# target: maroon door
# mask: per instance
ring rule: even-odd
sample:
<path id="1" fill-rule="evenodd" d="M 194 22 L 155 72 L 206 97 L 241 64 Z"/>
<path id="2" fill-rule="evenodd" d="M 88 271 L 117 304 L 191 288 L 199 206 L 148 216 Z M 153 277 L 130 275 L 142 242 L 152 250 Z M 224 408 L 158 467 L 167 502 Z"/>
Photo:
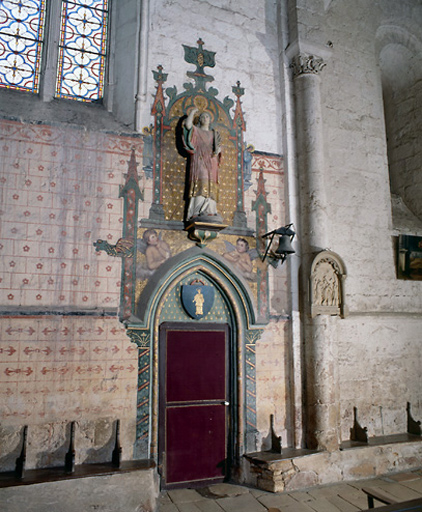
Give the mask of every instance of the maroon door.
<path id="1" fill-rule="evenodd" d="M 186 330 L 186 323 L 183 328 L 177 327 L 163 326 L 160 333 L 161 364 L 160 397 L 160 461 L 164 486 L 169 487 L 185 486 L 200 483 L 222 481 L 226 473 L 227 466 L 228 412 L 227 341 L 227 326 L 213 326 L 209 329 L 199 330 Z"/>

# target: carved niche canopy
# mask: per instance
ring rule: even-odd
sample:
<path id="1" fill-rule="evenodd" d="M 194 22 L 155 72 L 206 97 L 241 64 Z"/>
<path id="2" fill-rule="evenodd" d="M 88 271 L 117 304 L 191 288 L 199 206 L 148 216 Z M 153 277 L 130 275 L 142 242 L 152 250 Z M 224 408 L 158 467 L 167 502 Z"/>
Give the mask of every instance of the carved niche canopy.
<path id="1" fill-rule="evenodd" d="M 326 250 L 317 254 L 314 259 L 311 266 L 310 281 L 310 292 L 311 314 L 312 318 L 318 315 L 328 315 L 346 317 L 348 313 L 344 298 L 345 296 L 344 286 L 346 275 L 345 267 L 343 262 L 339 256 L 333 252 Z"/>
<path id="2" fill-rule="evenodd" d="M 233 227 L 238 234 L 251 234 L 247 227 L 244 203 L 243 148 L 243 133 L 246 128 L 241 105 L 240 97 L 245 93 L 239 82 L 231 89 L 236 98 L 236 102 L 227 96 L 221 101 L 217 98 L 219 91 L 215 88 L 206 86 L 215 79 L 210 75 L 205 73 L 204 67 L 215 67 L 215 53 L 204 49 L 204 42 L 199 38 L 196 48 L 183 45 L 185 61 L 196 66 L 195 71 L 188 71 L 187 75 L 192 81 L 183 84 L 184 91 L 178 93 L 176 86 L 163 88 L 168 76 L 160 65 L 153 73 L 157 86 L 152 111 L 155 121 L 153 133 L 153 200 L 148 219 L 142 219 L 141 226 L 151 227 L 157 225 L 166 229 L 180 229 L 184 218 L 184 210 L 186 202 L 186 189 L 187 157 L 180 143 L 181 123 L 193 107 L 199 109 L 198 116 L 203 112 L 207 112 L 211 118 L 211 127 L 218 131 L 222 140 L 222 159 L 219 170 L 219 196 L 217 204 L 218 212 L 223 216 L 223 223 Z"/>

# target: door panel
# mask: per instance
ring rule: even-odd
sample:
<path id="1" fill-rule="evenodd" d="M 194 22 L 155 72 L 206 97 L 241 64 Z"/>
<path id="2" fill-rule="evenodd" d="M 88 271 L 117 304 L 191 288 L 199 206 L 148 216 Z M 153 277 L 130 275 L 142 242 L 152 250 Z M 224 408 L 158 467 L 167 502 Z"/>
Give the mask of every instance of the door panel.
<path id="1" fill-rule="evenodd" d="M 166 380 L 167 402 L 175 402 L 209 400 L 217 400 L 224 401 L 226 397 L 226 387 L 225 352 L 226 352 L 224 331 L 168 331 L 167 335 Z"/>
<path id="2" fill-rule="evenodd" d="M 161 367 L 160 396 L 160 458 L 164 468 L 163 480 L 166 487 L 179 486 L 197 481 L 222 481 L 226 471 L 228 428 L 228 401 L 227 348 L 228 332 L 226 326 L 212 326 L 208 323 L 209 328 L 202 330 L 193 330 L 191 326 L 173 328 L 162 326 L 160 340 L 162 362 Z"/>
<path id="3" fill-rule="evenodd" d="M 196 406 L 168 407 L 167 412 L 167 456 L 166 460 L 167 470 L 166 483 L 187 482 L 197 480 L 220 479 L 224 474 L 224 469 L 226 454 L 225 405 L 200 405 Z"/>

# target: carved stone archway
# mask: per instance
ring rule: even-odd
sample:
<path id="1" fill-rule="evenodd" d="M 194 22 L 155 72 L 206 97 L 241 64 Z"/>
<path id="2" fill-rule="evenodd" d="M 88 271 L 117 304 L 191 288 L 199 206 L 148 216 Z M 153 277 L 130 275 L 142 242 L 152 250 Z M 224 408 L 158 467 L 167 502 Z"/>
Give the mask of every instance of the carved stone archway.
<path id="1" fill-rule="evenodd" d="M 132 317 L 126 324 L 128 336 L 139 346 L 137 416 L 137 435 L 134 452 L 136 458 L 151 458 L 156 459 L 158 438 L 158 387 L 159 383 L 158 370 L 158 347 L 159 327 L 163 322 L 178 321 L 195 325 L 202 321 L 190 318 L 184 310 L 180 302 L 180 287 L 194 280 L 202 280 L 206 284 L 215 288 L 215 305 L 207 316 L 203 318 L 204 322 L 226 323 L 230 326 L 231 336 L 230 344 L 234 389 L 232 390 L 236 405 L 233 423 L 236 432 L 233 438 L 235 462 L 242 454 L 256 450 L 256 400 L 255 345 L 262 333 L 262 327 L 257 324 L 255 309 L 247 283 L 239 276 L 235 275 L 219 255 L 210 250 L 194 247 L 176 256 L 161 266 L 142 293 L 137 306 L 136 317 Z"/>

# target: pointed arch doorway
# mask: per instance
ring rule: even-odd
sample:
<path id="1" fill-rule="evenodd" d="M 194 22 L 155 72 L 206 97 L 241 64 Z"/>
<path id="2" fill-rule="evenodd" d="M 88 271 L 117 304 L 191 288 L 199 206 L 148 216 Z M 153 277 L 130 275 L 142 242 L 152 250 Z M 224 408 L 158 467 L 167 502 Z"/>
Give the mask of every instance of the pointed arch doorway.
<path id="1" fill-rule="evenodd" d="M 256 451 L 256 403 L 255 344 L 262 333 L 262 326 L 257 324 L 252 296 L 246 282 L 229 268 L 219 255 L 207 249 L 195 247 L 177 255 L 161 265 L 139 297 L 136 320 L 127 324 L 127 333 L 139 347 L 138 374 L 137 425 L 134 451 L 136 458 L 147 458 L 156 461 L 163 487 L 189 487 L 229 477 L 241 481 L 243 468 L 240 461 L 243 454 Z M 213 307 L 201 318 L 192 318 L 182 301 L 182 287 L 200 282 L 214 290 Z"/>
<path id="2" fill-rule="evenodd" d="M 160 327 L 160 342 L 159 417 L 159 462 L 161 469 L 162 487 L 169 488 L 195 486 L 220 482 L 229 476 L 232 456 L 231 427 L 230 420 L 232 416 L 230 406 L 232 394 L 230 390 L 232 381 L 229 360 L 229 326 L 225 324 L 204 324 L 194 325 L 187 323 L 163 323 Z"/>

